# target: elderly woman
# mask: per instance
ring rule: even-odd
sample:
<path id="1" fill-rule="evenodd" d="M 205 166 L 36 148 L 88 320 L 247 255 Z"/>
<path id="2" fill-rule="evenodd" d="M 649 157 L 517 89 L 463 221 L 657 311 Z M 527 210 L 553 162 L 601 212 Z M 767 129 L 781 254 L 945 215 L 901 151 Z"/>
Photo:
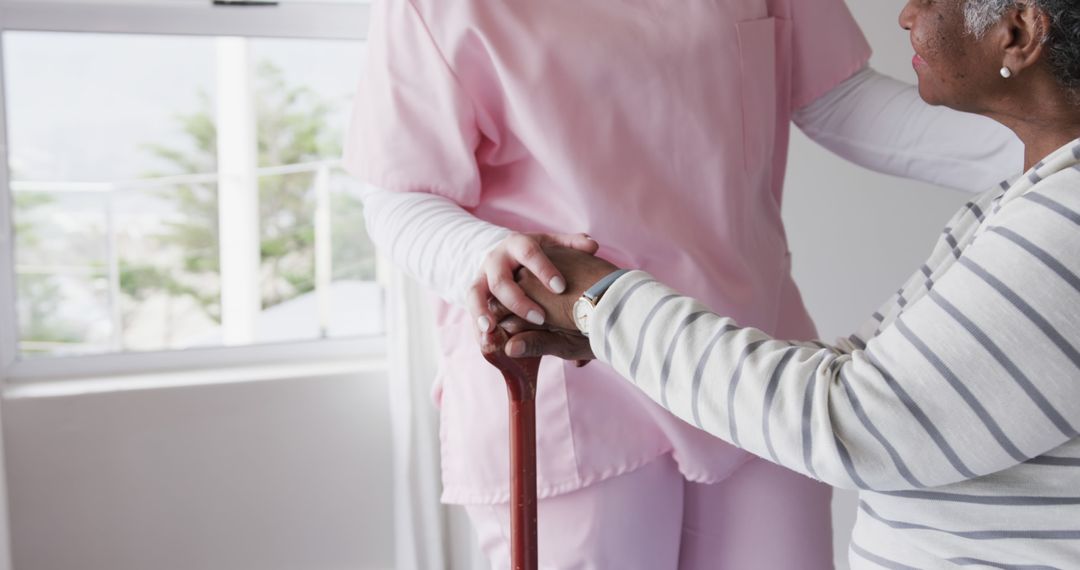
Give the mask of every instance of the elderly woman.
<path id="1" fill-rule="evenodd" d="M 656 401 L 687 422 L 762 457 L 836 486 L 860 489 L 861 498 L 850 558 L 857 568 L 1076 568 L 1080 567 L 1080 251 L 1080 6 L 1073 0 L 909 0 L 899 20 L 912 37 L 920 94 L 930 103 L 990 116 L 1013 130 L 1025 142 L 1027 173 L 970 202 L 950 222 L 928 260 L 855 335 L 835 345 L 781 340 L 717 314 L 640 271 L 621 271 L 602 259 L 569 249 L 551 249 L 549 254 L 568 281 L 568 293 L 555 296 L 528 274 L 522 277 L 523 288 L 544 307 L 556 332 L 527 330 L 523 320 L 506 322 L 514 336 L 505 347 L 511 357 L 551 352 L 578 359 L 596 355 Z"/>

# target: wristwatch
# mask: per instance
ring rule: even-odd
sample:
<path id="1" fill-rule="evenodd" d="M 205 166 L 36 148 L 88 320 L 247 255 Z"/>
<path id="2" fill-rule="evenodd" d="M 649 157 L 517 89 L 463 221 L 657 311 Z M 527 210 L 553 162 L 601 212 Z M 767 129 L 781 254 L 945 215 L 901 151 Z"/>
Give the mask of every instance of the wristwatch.
<path id="1" fill-rule="evenodd" d="M 573 307 L 573 315 L 574 321 L 580 332 L 587 337 L 588 335 L 589 320 L 601 298 L 611 285 L 620 277 L 630 271 L 627 269 L 621 269 L 613 272 L 606 276 L 584 292 L 582 296 L 576 301 Z"/>

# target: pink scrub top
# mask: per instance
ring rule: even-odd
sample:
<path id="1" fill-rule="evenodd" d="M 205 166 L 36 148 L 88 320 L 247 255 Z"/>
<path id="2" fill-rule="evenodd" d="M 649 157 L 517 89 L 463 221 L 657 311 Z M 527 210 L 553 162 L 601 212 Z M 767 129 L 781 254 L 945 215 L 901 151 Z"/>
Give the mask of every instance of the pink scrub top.
<path id="1" fill-rule="evenodd" d="M 790 258 L 780 214 L 791 112 L 811 102 L 862 68 L 871 50 L 842 0 L 383 0 L 373 7 L 366 74 L 361 83 L 346 144 L 345 165 L 359 179 L 388 190 L 435 193 L 452 199 L 482 219 L 516 230 L 532 232 L 587 232 L 603 246 L 599 253 L 622 267 L 643 269 L 723 314 L 782 338 L 811 339 L 816 333 L 790 274 Z M 639 467 L 665 453 L 672 453 L 686 479 L 697 482 L 719 482 L 748 458 L 747 454 L 686 424 L 652 402 L 601 362 L 580 369 L 552 357 L 543 361 L 537 403 L 539 492 L 542 497 L 568 492 Z M 483 360 L 474 340 L 474 324 L 465 310 L 442 303 L 438 315 L 442 359 L 435 397 L 440 406 L 444 502 L 493 503 L 509 500 L 507 395 L 500 375 Z"/>

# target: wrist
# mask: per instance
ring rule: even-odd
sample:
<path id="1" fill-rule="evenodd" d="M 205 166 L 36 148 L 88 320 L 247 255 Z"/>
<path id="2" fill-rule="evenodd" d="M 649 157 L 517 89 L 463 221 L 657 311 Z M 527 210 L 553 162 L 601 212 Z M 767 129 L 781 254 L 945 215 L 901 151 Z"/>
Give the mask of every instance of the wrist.
<path id="1" fill-rule="evenodd" d="M 594 283 L 582 293 L 573 306 L 572 320 L 582 334 L 588 337 L 591 318 L 597 306 L 607 291 L 615 282 L 630 270 L 624 269 L 616 269 L 609 272 Z"/>

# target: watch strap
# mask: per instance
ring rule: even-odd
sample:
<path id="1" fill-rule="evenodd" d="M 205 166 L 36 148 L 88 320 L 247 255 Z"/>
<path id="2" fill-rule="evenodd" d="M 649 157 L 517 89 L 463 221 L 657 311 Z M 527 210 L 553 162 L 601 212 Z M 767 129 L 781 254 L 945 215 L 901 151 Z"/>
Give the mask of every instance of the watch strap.
<path id="1" fill-rule="evenodd" d="M 619 269 L 607 275 L 583 293 L 583 297 L 589 300 L 589 302 L 595 306 L 602 296 L 618 278 L 631 271 L 627 269 Z"/>

